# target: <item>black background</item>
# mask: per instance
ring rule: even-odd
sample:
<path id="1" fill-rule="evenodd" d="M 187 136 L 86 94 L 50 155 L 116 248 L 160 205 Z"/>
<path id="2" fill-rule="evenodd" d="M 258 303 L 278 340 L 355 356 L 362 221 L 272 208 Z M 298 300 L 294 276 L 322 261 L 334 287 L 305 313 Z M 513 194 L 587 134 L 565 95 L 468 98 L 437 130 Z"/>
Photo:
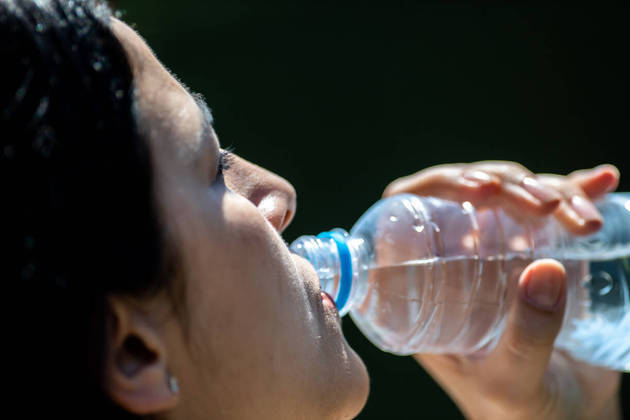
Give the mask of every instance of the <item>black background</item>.
<path id="1" fill-rule="evenodd" d="M 193 90 L 204 94 L 213 111 L 220 140 L 224 146 L 232 146 L 238 154 L 284 176 L 298 189 L 298 215 L 284 236 L 289 242 L 304 233 L 315 233 L 334 226 L 350 228 L 358 216 L 379 197 L 384 187 L 393 179 L 435 164 L 493 159 L 516 160 L 536 172 L 564 173 L 606 162 L 616 164 L 622 174 L 620 190 L 630 191 L 628 149 L 629 8 L 625 7 L 568 7 L 522 4 L 391 1 L 195 1 L 118 0 L 115 5 L 124 11 L 123 18 L 145 37 L 160 59 Z M 343 320 L 347 339 L 365 360 L 371 377 L 371 395 L 360 419 L 462 418 L 448 397 L 412 359 L 382 353 L 365 340 L 348 318 Z M 623 399 L 630 400 L 630 385 L 626 374 Z"/>

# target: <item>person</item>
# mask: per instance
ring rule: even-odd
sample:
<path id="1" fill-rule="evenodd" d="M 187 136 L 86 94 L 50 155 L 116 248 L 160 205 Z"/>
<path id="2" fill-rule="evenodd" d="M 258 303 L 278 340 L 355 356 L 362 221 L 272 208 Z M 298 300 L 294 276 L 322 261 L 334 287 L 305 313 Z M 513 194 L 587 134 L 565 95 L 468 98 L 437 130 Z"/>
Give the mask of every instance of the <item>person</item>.
<path id="1" fill-rule="evenodd" d="M 162 66 L 143 39 L 127 25 L 114 17 L 105 4 L 95 0 L 1 0 L 0 9 L 0 52 L 4 61 L 0 92 L 0 180 L 3 193 L 1 242 L 5 255 L 0 277 L 6 281 L 6 295 L 17 302 L 6 336 L 15 361 L 11 387 L 30 400 L 22 411 L 86 418 L 245 419 L 340 419 L 356 417 L 365 404 L 370 383 L 364 363 L 345 340 L 334 304 L 321 291 L 313 267 L 289 252 L 280 235 L 296 212 L 296 191 L 285 179 L 220 148 L 208 107 L 202 97 L 192 93 Z M 415 356 L 471 419 L 620 418 L 618 395 L 620 374 L 576 362 L 552 348 L 562 317 L 567 282 L 561 264 L 543 259 L 528 266 L 519 280 L 519 295 L 498 348 L 484 358 L 424 354 Z M 597 231 L 603 221 L 591 201 L 616 187 L 619 174 L 610 164 L 563 176 L 536 175 L 514 162 L 480 162 L 471 164 L 435 166 L 391 183 L 383 195 L 407 192 L 470 201 L 479 206 L 502 206 L 533 218 L 552 213 L 574 234 Z"/>

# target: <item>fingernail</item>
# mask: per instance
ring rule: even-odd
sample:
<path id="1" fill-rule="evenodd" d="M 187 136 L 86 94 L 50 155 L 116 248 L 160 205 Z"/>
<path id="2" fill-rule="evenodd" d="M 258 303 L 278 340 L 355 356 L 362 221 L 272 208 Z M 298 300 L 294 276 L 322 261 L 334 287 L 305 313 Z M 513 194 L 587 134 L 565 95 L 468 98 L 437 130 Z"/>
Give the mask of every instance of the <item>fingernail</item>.
<path id="1" fill-rule="evenodd" d="M 561 291 L 561 280 L 553 277 L 558 277 L 554 271 L 546 270 L 531 270 L 531 274 L 527 280 L 525 291 L 527 299 L 529 302 L 538 308 L 547 311 L 552 311 L 558 303 Z"/>
<path id="2" fill-rule="evenodd" d="M 473 179 L 469 179 L 469 178 L 465 176 L 457 178 L 457 182 L 461 185 L 470 188 L 478 188 L 483 184 L 481 183 L 477 180 Z"/>
<path id="3" fill-rule="evenodd" d="M 458 180 L 460 184 L 470 188 L 476 189 L 478 194 L 485 196 L 491 195 L 497 192 L 501 189 L 501 182 L 496 176 L 477 170 L 472 170 L 464 173 Z"/>
<path id="4" fill-rule="evenodd" d="M 620 175 L 618 168 L 613 165 L 609 164 L 603 164 L 596 166 L 595 169 L 603 171 L 611 171 L 613 174 L 613 176 L 619 177 Z"/>
<path id="5" fill-rule="evenodd" d="M 607 178 L 605 179 L 606 187 L 605 192 L 607 193 L 615 190 L 617 186 L 619 177 L 619 172 L 617 168 L 613 166 L 608 164 L 603 164 L 605 165 L 600 165 L 596 168 L 599 172 L 599 177 L 604 176 Z"/>
<path id="6" fill-rule="evenodd" d="M 482 171 L 474 170 L 466 172 L 463 176 L 467 179 L 481 184 L 488 183 L 492 182 L 492 177 L 488 174 Z"/>
<path id="7" fill-rule="evenodd" d="M 584 220 L 584 224 L 596 224 L 600 225 L 604 222 L 600 214 L 596 208 L 591 202 L 584 198 L 578 195 L 574 195 L 570 200 L 571 206 L 578 215 Z"/>
<path id="8" fill-rule="evenodd" d="M 523 188 L 546 205 L 556 205 L 560 202 L 562 198 L 559 193 L 551 188 L 547 187 L 534 178 L 529 176 L 524 178 L 521 182 Z"/>

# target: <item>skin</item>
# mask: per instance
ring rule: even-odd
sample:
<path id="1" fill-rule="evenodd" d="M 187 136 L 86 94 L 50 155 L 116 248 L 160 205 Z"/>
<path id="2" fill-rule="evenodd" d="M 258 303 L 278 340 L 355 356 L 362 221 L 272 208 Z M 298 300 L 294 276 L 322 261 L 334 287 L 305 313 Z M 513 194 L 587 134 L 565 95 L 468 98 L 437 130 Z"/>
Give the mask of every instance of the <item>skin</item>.
<path id="1" fill-rule="evenodd" d="M 112 28 L 128 54 L 135 80 L 139 124 L 150 146 L 154 163 L 156 197 L 163 216 L 165 231 L 176 246 L 182 267 L 181 281 L 185 286 L 183 311 L 176 311 L 167 292 L 149 297 L 110 296 L 105 388 L 112 400 L 131 412 L 169 419 L 251 418 L 296 419 L 345 419 L 355 417 L 367 401 L 368 379 L 364 364 L 344 340 L 335 307 L 320 294 L 318 279 L 309 264 L 289 253 L 280 235 L 295 213 L 295 190 L 286 180 L 235 155 L 225 176 L 218 174 L 220 147 L 213 129 L 203 130 L 202 115 L 195 100 L 159 63 L 143 40 L 125 24 L 113 19 Z M 440 355 L 415 355 L 417 359 L 447 391 L 470 419 L 549 418 L 609 418 L 618 415 L 618 373 L 582 366 L 551 349 L 561 322 L 566 280 L 564 269 L 556 261 L 544 260 L 531 264 L 520 277 L 519 294 L 500 344 L 492 354 L 482 359 Z M 436 166 L 396 181 L 385 190 L 385 195 L 406 192 L 472 201 L 475 206 L 501 206 L 528 219 L 553 213 L 568 229 L 578 234 L 591 232 L 601 227 L 601 218 L 589 200 L 615 188 L 619 173 L 610 165 L 562 177 L 548 175 L 536 176 L 517 164 L 502 162 L 481 162 L 476 164 Z M 168 389 L 171 376 L 179 382 L 179 390 Z"/>
<path id="2" fill-rule="evenodd" d="M 619 392 L 621 373 L 577 362 L 552 346 L 561 327 L 566 297 L 566 274 L 564 268 L 555 260 L 540 260 L 528 266 L 520 276 L 516 301 L 511 309 L 505 330 L 495 350 L 486 357 L 428 354 L 418 354 L 413 356 L 434 378 L 455 401 L 468 419 L 621 419 Z M 506 162 L 479 162 L 471 164 L 436 166 L 397 180 L 387 187 L 385 195 L 407 192 L 473 202 L 476 207 L 501 206 L 526 221 L 553 214 L 570 232 L 580 235 L 592 233 L 601 227 L 603 219 L 591 202 L 616 188 L 619 180 L 619 171 L 610 165 L 574 172 L 566 177 L 546 174 L 537 176 L 518 164 Z"/>
<path id="3" fill-rule="evenodd" d="M 113 29 L 129 55 L 136 84 L 140 126 L 147 135 L 155 166 L 156 195 L 163 210 L 165 225 L 179 252 L 186 292 L 183 318 L 163 309 L 170 307 L 168 297 L 160 296 L 149 299 L 134 299 L 118 296 L 109 300 L 112 311 L 107 387 L 112 399 L 130 411 L 142 414 L 161 412 L 162 418 L 183 419 L 235 418 L 320 419 L 353 418 L 364 405 L 368 392 L 368 378 L 364 364 L 344 339 L 335 307 L 322 299 L 318 279 L 312 267 L 290 253 L 279 234 L 289 223 L 295 211 L 295 191 L 285 179 L 235 156 L 225 177 L 218 175 L 219 144 L 214 131 L 202 132 L 202 114 L 193 98 L 159 63 L 143 40 L 125 24 L 114 20 Z M 181 391 L 172 395 L 167 386 L 169 374 L 177 378 Z"/>

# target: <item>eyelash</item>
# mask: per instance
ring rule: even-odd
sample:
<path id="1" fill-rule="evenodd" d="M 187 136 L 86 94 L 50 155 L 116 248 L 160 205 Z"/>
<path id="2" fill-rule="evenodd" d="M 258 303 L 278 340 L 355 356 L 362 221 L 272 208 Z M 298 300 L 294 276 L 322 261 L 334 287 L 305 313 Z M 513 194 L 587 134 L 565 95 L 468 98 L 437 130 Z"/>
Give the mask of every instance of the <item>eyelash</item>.
<path id="1" fill-rule="evenodd" d="M 221 150 L 219 156 L 217 168 L 217 178 L 221 177 L 224 173 L 226 171 L 230 169 L 233 160 L 233 156 L 230 150 Z"/>

